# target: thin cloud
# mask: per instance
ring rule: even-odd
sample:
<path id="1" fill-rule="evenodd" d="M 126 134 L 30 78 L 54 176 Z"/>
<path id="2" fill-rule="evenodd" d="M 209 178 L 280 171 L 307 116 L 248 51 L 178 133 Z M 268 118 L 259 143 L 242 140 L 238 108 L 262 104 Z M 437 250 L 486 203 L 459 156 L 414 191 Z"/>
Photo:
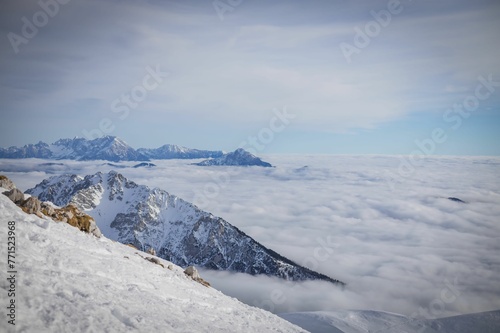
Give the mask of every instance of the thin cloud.
<path id="1" fill-rule="evenodd" d="M 432 2 L 405 4 L 403 12 L 397 16 L 348 64 L 339 47 L 342 42 L 353 42 L 356 26 L 363 27 L 371 18 L 370 10 L 383 10 L 388 4 L 384 1 L 361 4 L 317 1 L 307 5 L 296 2 L 280 2 L 276 4 L 246 3 L 235 9 L 227 20 L 221 23 L 211 5 L 142 2 L 138 4 L 112 1 L 68 2 L 59 12 L 16 56 L 7 38 L 1 41 L 2 100 L 9 113 L 1 127 L 6 145 L 81 135 L 82 130 L 96 127 L 102 118 L 114 118 L 110 103 L 141 81 L 145 67 L 158 65 L 171 76 L 144 100 L 134 114 L 118 126 L 115 133 L 141 145 L 148 145 L 137 129 L 148 128 L 149 133 L 163 135 L 184 119 L 198 119 L 200 122 L 182 122 L 197 142 L 206 143 L 205 137 L 195 137 L 200 123 L 219 129 L 228 125 L 240 131 L 250 124 L 257 126 L 268 121 L 269 110 L 286 105 L 298 116 L 293 131 L 347 132 L 362 129 L 373 129 L 416 112 L 442 111 L 455 103 L 459 93 L 449 93 L 449 86 L 470 87 L 480 75 L 496 74 L 498 51 L 493 42 L 498 26 L 495 13 L 499 7 L 481 1 L 472 6 L 466 2 L 443 5 Z M 22 16 L 30 16 L 39 7 L 9 4 L 8 17 L 0 27 L 3 32 L 20 32 Z M 36 125 L 47 119 L 58 122 L 57 133 L 49 133 L 31 124 L 22 138 L 12 130 L 27 117 Z"/>

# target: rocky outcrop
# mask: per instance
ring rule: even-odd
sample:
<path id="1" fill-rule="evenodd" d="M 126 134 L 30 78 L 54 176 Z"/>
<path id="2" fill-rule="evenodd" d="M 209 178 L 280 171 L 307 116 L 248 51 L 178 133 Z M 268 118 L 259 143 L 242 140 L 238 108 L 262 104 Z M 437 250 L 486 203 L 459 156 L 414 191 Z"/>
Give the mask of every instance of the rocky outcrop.
<path id="1" fill-rule="evenodd" d="M 54 208 L 50 203 L 42 202 L 35 196 L 31 196 L 26 199 L 23 193 L 5 176 L 0 176 L 0 181 L 4 184 L 13 187 L 10 191 L 3 192 L 7 197 L 28 214 L 34 214 L 40 217 L 46 216 L 57 222 L 62 222 L 67 223 L 87 233 L 89 233 L 97 237 L 101 237 L 102 234 L 95 221 L 92 217 L 84 213 L 74 205 L 70 204 L 62 208 Z M 8 188 L 3 186 L 1 187 Z"/>
<path id="2" fill-rule="evenodd" d="M 24 194 L 19 189 L 15 188 L 12 189 L 12 190 L 4 192 L 2 193 L 6 196 L 17 205 L 19 205 L 23 203 L 24 199 Z"/>
<path id="3" fill-rule="evenodd" d="M 40 216 L 41 214 L 41 202 L 35 197 L 30 197 L 25 200 L 24 200 L 20 206 L 23 210 L 24 211 L 29 214 L 36 214 Z"/>
<path id="4" fill-rule="evenodd" d="M 187 276 L 192 278 L 195 281 L 207 287 L 210 287 L 210 283 L 200 277 L 198 270 L 193 266 L 188 266 L 185 270 L 184 272 Z"/>
<path id="5" fill-rule="evenodd" d="M 194 279 L 199 278 L 201 278 L 199 274 L 197 269 L 193 266 L 189 266 L 185 269 L 184 273 L 188 276 L 189 276 Z"/>
<path id="6" fill-rule="evenodd" d="M 7 177 L 3 175 L 0 175 L 0 187 L 4 188 L 8 190 L 11 190 L 15 188 L 16 187 L 12 181 Z"/>
<path id="7" fill-rule="evenodd" d="M 145 257 L 144 259 L 160 266 L 164 268 L 166 267 L 161 263 L 159 259 L 154 257 Z"/>
<path id="8" fill-rule="evenodd" d="M 55 212 L 55 208 L 50 204 L 46 202 L 42 202 L 41 205 L 41 210 L 44 215 L 48 216 L 52 216 Z"/>
<path id="9" fill-rule="evenodd" d="M 90 216 L 82 212 L 73 204 L 70 204 L 62 208 L 56 208 L 50 217 L 55 220 L 67 223 L 79 229 L 84 232 L 92 234 L 97 237 L 101 237 L 102 233 L 97 226 L 95 220 Z"/>

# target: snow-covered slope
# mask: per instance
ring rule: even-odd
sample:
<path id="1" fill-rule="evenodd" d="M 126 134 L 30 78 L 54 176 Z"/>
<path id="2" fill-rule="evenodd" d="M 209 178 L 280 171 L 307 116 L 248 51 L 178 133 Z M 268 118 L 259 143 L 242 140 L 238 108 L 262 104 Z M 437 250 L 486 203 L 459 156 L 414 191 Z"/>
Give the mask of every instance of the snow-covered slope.
<path id="1" fill-rule="evenodd" d="M 169 144 L 167 144 L 158 148 L 152 149 L 144 148 L 140 148 L 136 151 L 152 159 L 186 159 L 209 158 L 214 158 L 219 157 L 223 155 L 223 151 L 212 151 L 193 149 L 181 146 Z"/>
<path id="2" fill-rule="evenodd" d="M 99 228 L 106 237 L 127 244 L 131 244 L 143 250 L 154 249 L 159 256 L 180 265 L 195 265 L 210 269 L 235 271 L 254 275 L 263 274 L 295 281 L 312 280 L 322 280 L 342 285 L 339 281 L 301 266 L 263 246 L 223 219 L 201 210 L 194 205 L 158 188 L 151 189 L 128 180 L 121 174 L 112 171 L 107 174 L 99 173 L 82 178 L 76 175 L 66 175 L 51 177 L 26 192 L 44 201 L 49 201 L 61 206 L 72 203 L 94 218 Z"/>
<path id="3" fill-rule="evenodd" d="M 436 319 L 416 319 L 396 314 L 384 312 L 361 310 L 356 311 L 318 312 L 309 312 L 282 314 L 279 316 L 313 333 L 476 333 L 496 333 L 500 332 L 500 310 L 496 311 L 472 314 Z"/>
<path id="4" fill-rule="evenodd" d="M 41 141 L 36 144 L 29 144 L 22 147 L 18 147 L 0 148 L 0 158 L 37 158 L 56 159 L 89 160 L 128 161 L 146 161 L 150 159 L 190 159 L 219 157 L 223 155 L 223 151 L 208 151 L 188 148 L 174 145 L 167 145 L 154 149 L 140 148 L 136 150 L 119 138 L 112 136 L 104 136 L 92 140 L 88 140 L 84 138 L 61 139 L 49 145 Z"/>
<path id="5" fill-rule="evenodd" d="M 64 223 L 58 223 L 32 215 L 27 215 L 4 195 L 0 195 L 0 238 L 7 240 L 7 221 L 14 221 L 16 236 L 16 290 L 14 298 L 16 307 L 15 327 L 7 323 L 5 311 L 8 280 L 1 279 L 3 317 L 0 323 L 0 332 L 173 332 L 303 332 L 305 331 L 266 311 L 246 305 L 212 288 L 208 288 L 186 276 L 181 268 L 174 265 L 168 270 L 169 262 L 159 259 L 165 268 L 142 258 L 151 256 L 119 243 L 103 238 L 96 238 Z M 7 247 L 4 243 L 0 248 L 0 258 L 7 258 Z"/>
<path id="6" fill-rule="evenodd" d="M 263 161 L 259 158 L 241 148 L 239 148 L 233 152 L 227 153 L 220 157 L 206 160 L 194 164 L 201 166 L 219 166 L 223 165 L 228 166 L 251 166 L 272 167 L 271 164 Z"/>

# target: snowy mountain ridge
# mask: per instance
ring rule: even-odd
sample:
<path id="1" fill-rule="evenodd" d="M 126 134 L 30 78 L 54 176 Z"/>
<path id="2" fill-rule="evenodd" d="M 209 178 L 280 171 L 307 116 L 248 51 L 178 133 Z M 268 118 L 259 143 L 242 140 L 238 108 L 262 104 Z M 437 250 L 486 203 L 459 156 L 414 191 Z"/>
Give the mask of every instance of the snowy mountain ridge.
<path id="1" fill-rule="evenodd" d="M 139 148 L 137 152 L 151 159 L 173 159 L 175 158 L 182 159 L 213 158 L 219 157 L 223 155 L 223 151 L 212 151 L 193 149 L 181 146 L 169 144 L 167 144 L 155 149 Z"/>
<path id="2" fill-rule="evenodd" d="M 106 160 L 115 162 L 122 161 L 147 161 L 150 159 L 166 159 L 183 158 L 188 159 L 217 157 L 222 156 L 223 151 L 210 151 L 194 149 L 172 145 L 165 145 L 156 149 L 148 149 L 144 148 L 134 149 L 121 139 L 113 136 L 105 136 L 91 140 L 76 137 L 72 139 L 61 139 L 49 145 L 41 141 L 36 144 L 29 144 L 22 147 L 18 147 L 0 148 L 0 158 L 12 158 L 16 159 L 23 158 L 64 159 L 79 160 Z"/>
<path id="3" fill-rule="evenodd" d="M 50 201 L 60 206 L 72 203 L 94 218 L 102 233 L 108 238 L 126 244 L 132 244 L 142 250 L 154 249 L 158 256 L 182 266 L 193 265 L 216 270 L 228 270 L 255 275 L 263 274 L 294 281 L 313 280 L 322 280 L 343 286 L 339 281 L 301 266 L 265 247 L 223 219 L 201 210 L 194 205 L 163 190 L 136 184 L 114 170 L 106 174 L 98 173 L 84 177 L 73 175 L 54 176 L 43 181 L 35 187 L 25 192 L 36 197 L 43 201 Z"/>
<path id="4" fill-rule="evenodd" d="M 262 161 L 261 159 L 250 153 L 241 148 L 239 148 L 233 152 L 228 153 L 221 156 L 217 158 L 208 159 L 194 164 L 200 166 L 252 166 L 269 167 L 273 167 L 270 163 Z"/>

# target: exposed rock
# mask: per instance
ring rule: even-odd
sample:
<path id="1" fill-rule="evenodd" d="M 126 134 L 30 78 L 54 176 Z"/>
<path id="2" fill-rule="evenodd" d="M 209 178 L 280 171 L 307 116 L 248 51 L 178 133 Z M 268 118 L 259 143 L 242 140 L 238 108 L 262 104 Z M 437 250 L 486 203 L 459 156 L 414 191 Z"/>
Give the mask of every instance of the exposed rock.
<path id="1" fill-rule="evenodd" d="M 41 213 L 41 202 L 35 197 L 30 197 L 25 200 L 24 200 L 20 206 L 23 210 L 24 211 L 29 214 L 34 214 Z"/>
<path id="2" fill-rule="evenodd" d="M 190 266 L 185 269 L 184 273 L 195 281 L 207 287 L 210 287 L 210 283 L 204 280 L 199 274 L 198 270 L 193 266 Z"/>
<path id="3" fill-rule="evenodd" d="M 147 258 L 143 258 L 151 262 L 161 266 L 164 268 L 166 267 L 160 262 L 161 261 L 157 258 L 151 257 L 145 257 Z"/>
<path id="4" fill-rule="evenodd" d="M 193 279 L 200 278 L 200 276 L 197 270 L 194 266 L 190 266 L 186 268 L 184 272 L 185 274 L 193 278 Z"/>
<path id="5" fill-rule="evenodd" d="M 0 187 L 2 187 L 8 190 L 12 190 L 12 189 L 16 188 L 15 184 L 7 177 L 3 175 L 0 175 Z"/>
<path id="6" fill-rule="evenodd" d="M 9 191 L 3 192 L 4 196 L 5 195 L 12 201 L 17 205 L 19 205 L 23 203 L 24 199 L 24 194 L 19 189 L 15 188 L 14 188 Z"/>
<path id="7" fill-rule="evenodd" d="M 147 254 L 148 253 L 152 255 L 156 256 L 156 252 L 154 248 L 150 248 L 147 250 Z"/>
<path id="8" fill-rule="evenodd" d="M 82 231 L 92 234 L 97 237 L 101 237 L 102 233 L 97 226 L 95 220 L 90 216 L 82 212 L 74 205 L 70 204 L 62 208 L 54 209 L 54 213 L 49 216 L 58 221 L 64 222 L 78 228 Z"/>
<path id="9" fill-rule="evenodd" d="M 159 265 L 164 268 L 166 267 L 161 263 L 159 259 L 154 257 L 145 257 L 138 253 L 138 252 L 134 253 L 138 255 L 142 258 L 155 264 Z M 126 244 L 133 247 L 135 247 L 130 244 Z M 170 266 L 169 264 L 169 270 L 170 268 L 171 264 Z"/>
<path id="10" fill-rule="evenodd" d="M 73 212 L 70 210 L 64 210 L 63 215 L 65 217 L 69 220 L 72 220 L 74 216 Z"/>
<path id="11" fill-rule="evenodd" d="M 46 202 L 42 202 L 41 205 L 41 211 L 44 215 L 48 216 L 52 216 L 55 212 L 55 208 L 50 204 Z"/>
<path id="12" fill-rule="evenodd" d="M 46 216 L 58 222 L 64 222 L 78 228 L 82 231 L 92 234 L 97 237 L 101 237 L 102 234 L 95 221 L 92 217 L 82 212 L 74 205 L 70 204 L 63 208 L 54 208 L 49 203 L 45 202 L 42 203 L 36 196 L 30 196 L 25 201 L 24 195 L 7 177 L 0 175 L 0 181 L 3 188 L 13 187 L 10 191 L 2 192 L 6 196 L 24 211 L 29 214 L 35 214 L 40 217 Z"/>

